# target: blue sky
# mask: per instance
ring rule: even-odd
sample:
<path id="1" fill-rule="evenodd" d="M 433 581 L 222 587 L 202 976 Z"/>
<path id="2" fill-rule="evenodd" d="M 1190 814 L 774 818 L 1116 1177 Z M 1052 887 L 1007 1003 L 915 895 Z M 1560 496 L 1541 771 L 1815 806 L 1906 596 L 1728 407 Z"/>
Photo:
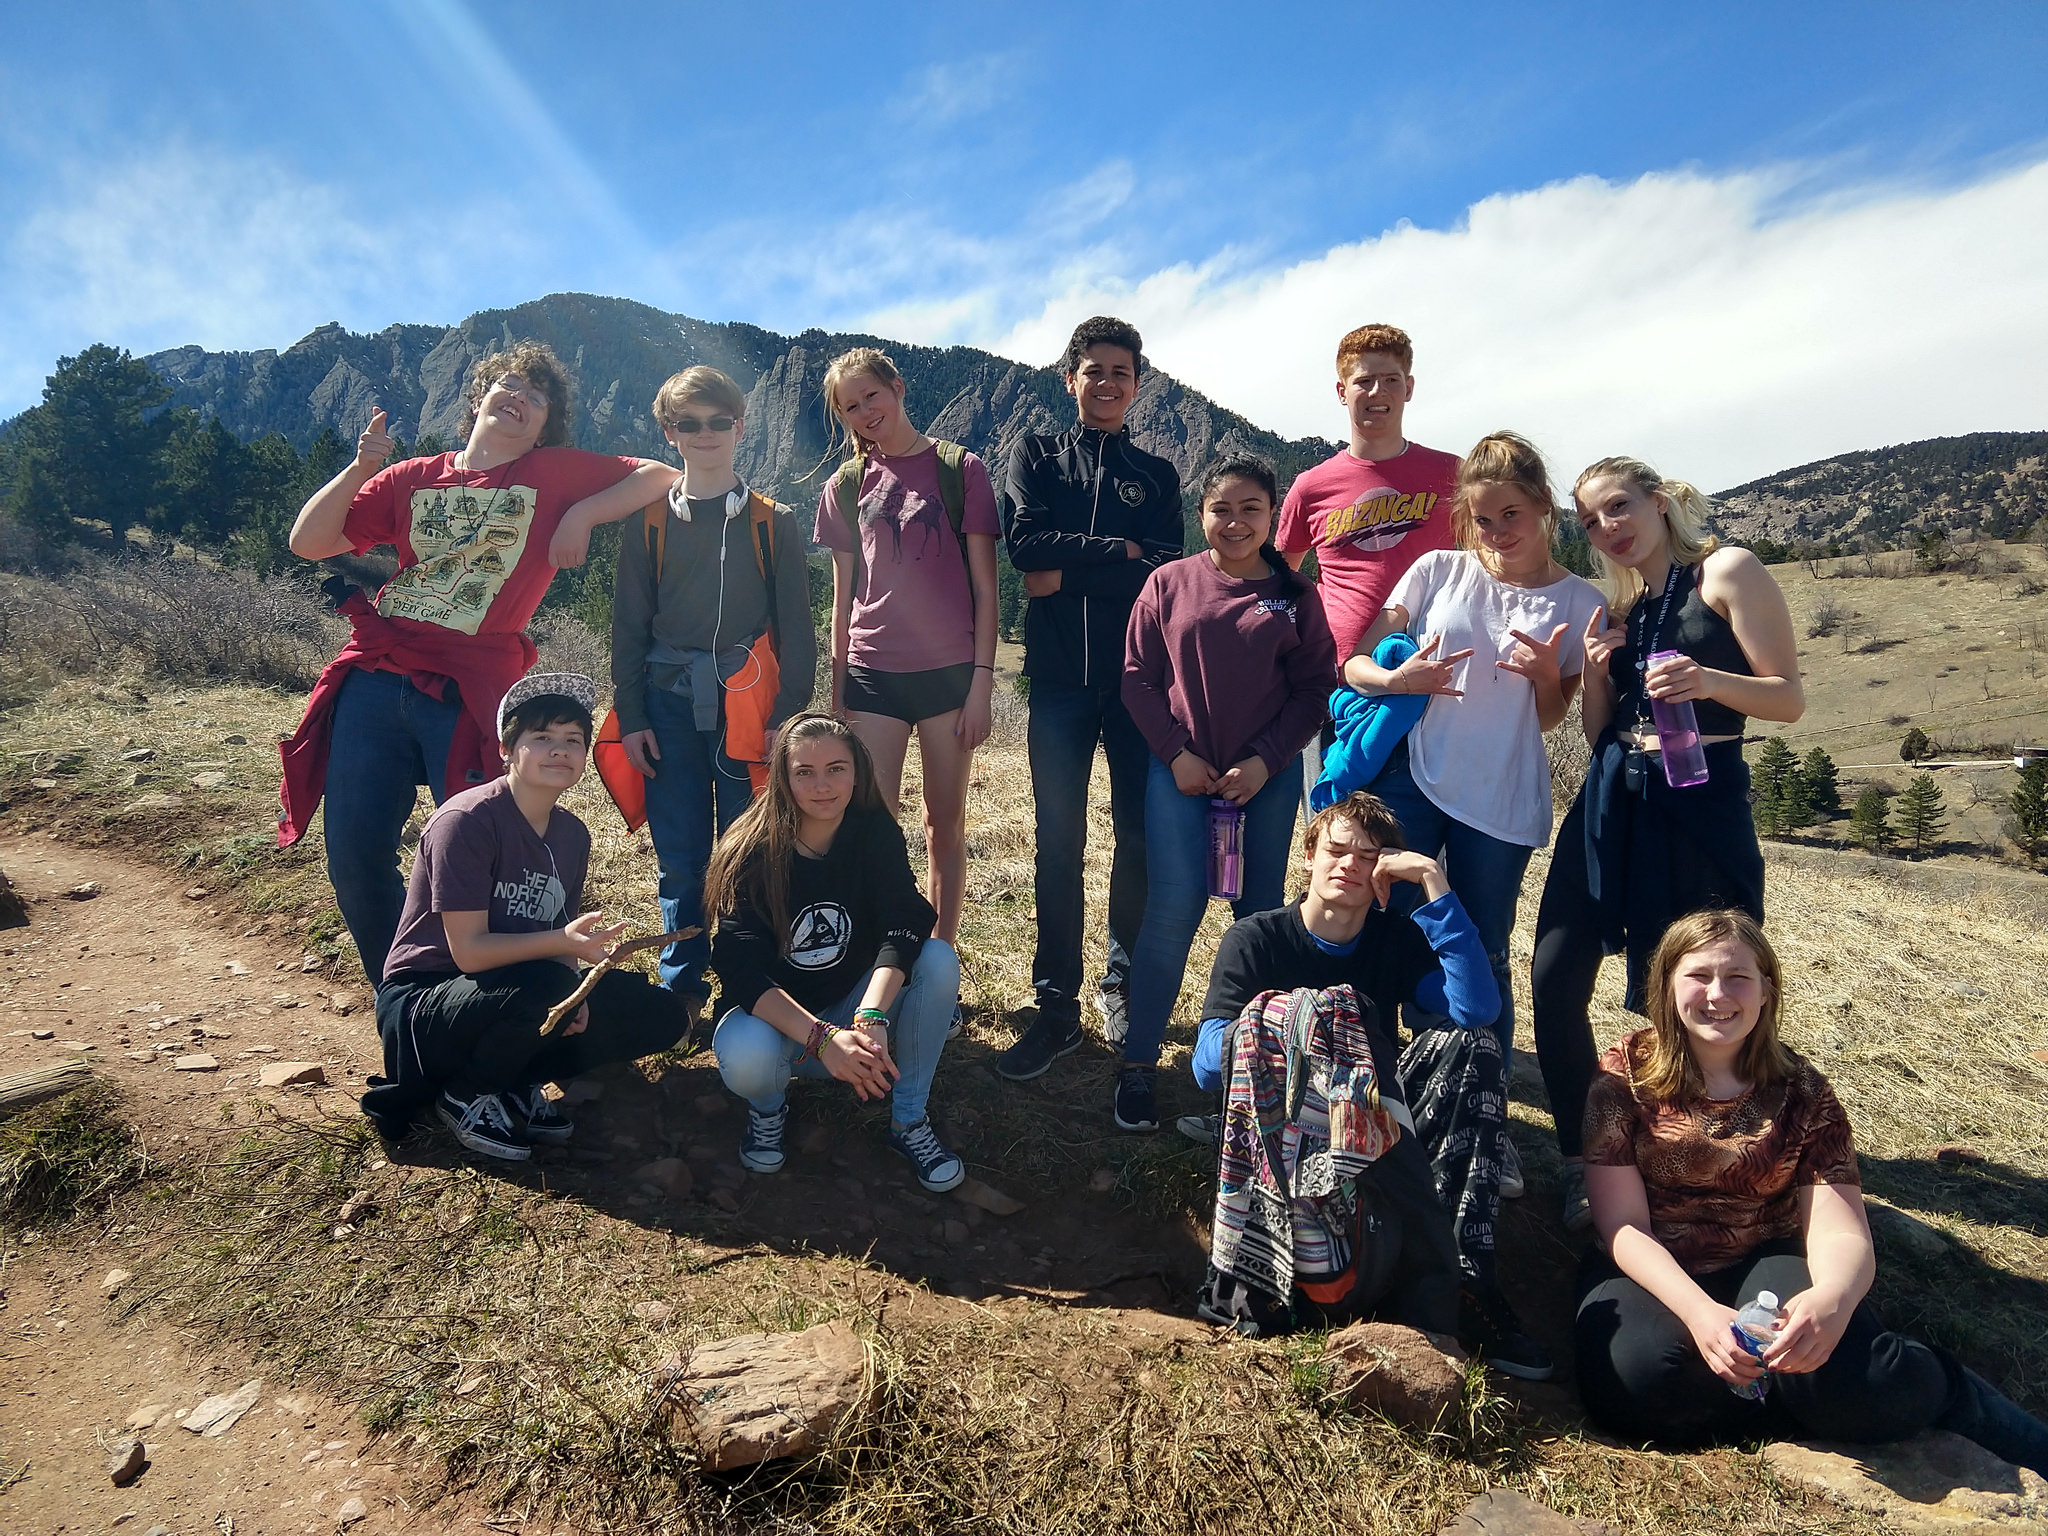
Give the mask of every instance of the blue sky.
<path id="1" fill-rule="evenodd" d="M 9 7 L 0 25 L 0 282 L 0 414 L 31 404 L 56 356 L 98 339 L 134 348 L 285 346 L 318 323 L 442 322 L 563 288 L 619 294 L 699 317 L 976 343 L 1042 362 L 1073 322 L 1099 305 L 1132 315 L 1160 363 L 1271 427 L 1336 434 L 1327 360 L 1336 334 L 1367 318 L 1405 323 L 1419 341 L 1416 431 L 1447 447 L 1499 423 L 1534 426 L 1562 459 L 1624 447 L 1686 458 L 1667 467 L 1720 483 L 1840 449 L 1970 428 L 2048 426 L 2048 396 L 2027 361 L 2048 345 L 2048 287 L 2035 276 L 2048 227 L 2048 11 L 2039 5 L 1208 6 L 1203 3 L 839 8 L 785 5 L 159 3 Z M 1886 356 L 1934 343 L 1962 382 L 1933 400 L 1882 387 Z M 1758 354 L 1730 359 L 1730 336 L 1754 337 Z"/>

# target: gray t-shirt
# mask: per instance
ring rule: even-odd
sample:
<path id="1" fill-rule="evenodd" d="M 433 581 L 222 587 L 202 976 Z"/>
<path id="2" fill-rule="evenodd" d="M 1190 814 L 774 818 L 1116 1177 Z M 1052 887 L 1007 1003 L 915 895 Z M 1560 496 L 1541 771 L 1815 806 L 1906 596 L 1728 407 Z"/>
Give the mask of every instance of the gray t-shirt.
<path id="1" fill-rule="evenodd" d="M 405 904 L 384 973 L 386 981 L 406 972 L 450 973 L 459 970 L 448 947 L 441 913 L 486 910 L 490 933 L 530 933 L 559 928 L 578 911 L 590 850 L 590 834 L 578 817 L 556 805 L 552 810 L 545 838 L 536 834 L 513 798 L 509 777 L 452 796 L 426 822 L 408 886 Z"/>

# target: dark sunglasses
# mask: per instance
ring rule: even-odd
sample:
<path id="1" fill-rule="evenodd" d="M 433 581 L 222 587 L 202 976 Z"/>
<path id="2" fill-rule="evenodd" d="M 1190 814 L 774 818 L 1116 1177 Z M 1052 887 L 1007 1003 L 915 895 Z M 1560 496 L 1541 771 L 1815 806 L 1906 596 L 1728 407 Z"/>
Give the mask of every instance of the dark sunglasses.
<path id="1" fill-rule="evenodd" d="M 703 419 L 687 415 L 677 418 L 672 429 L 681 435 L 694 435 L 705 430 L 720 433 L 729 431 L 736 425 L 736 418 L 729 415 L 720 414 Z"/>

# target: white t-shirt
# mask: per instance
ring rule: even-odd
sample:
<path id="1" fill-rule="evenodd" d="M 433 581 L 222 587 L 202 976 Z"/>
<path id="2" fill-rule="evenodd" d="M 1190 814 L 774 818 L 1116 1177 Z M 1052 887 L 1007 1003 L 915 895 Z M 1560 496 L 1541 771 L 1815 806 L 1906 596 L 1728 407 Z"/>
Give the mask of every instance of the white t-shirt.
<path id="1" fill-rule="evenodd" d="M 1538 848 L 1548 843 L 1552 822 L 1551 778 L 1531 682 L 1495 664 L 1512 657 L 1517 645 L 1513 629 L 1544 640 L 1560 622 L 1568 627 L 1558 655 L 1563 677 L 1583 672 L 1583 628 L 1604 599 L 1592 583 L 1571 574 L 1540 588 L 1519 587 L 1494 579 L 1470 552 L 1453 550 L 1425 553 L 1399 580 L 1385 602 L 1408 612 L 1407 632 L 1421 643 L 1440 634 L 1439 657 L 1470 647 L 1474 654 L 1460 664 L 1454 683 L 1463 697 L 1435 696 L 1407 738 L 1411 775 L 1431 802 L 1459 821 L 1506 842 Z"/>

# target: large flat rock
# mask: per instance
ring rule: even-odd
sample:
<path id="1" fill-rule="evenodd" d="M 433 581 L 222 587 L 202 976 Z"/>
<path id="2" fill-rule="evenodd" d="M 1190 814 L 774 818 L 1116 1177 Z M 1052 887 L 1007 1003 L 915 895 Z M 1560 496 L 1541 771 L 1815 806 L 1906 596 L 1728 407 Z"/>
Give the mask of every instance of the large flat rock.
<path id="1" fill-rule="evenodd" d="M 1903 1531 L 1940 1536 L 2048 1536 L 2048 1482 L 2030 1470 L 2010 1465 L 1968 1439 L 1945 1431 L 1930 1430 L 1907 1440 L 1879 1447 L 1813 1442 L 1776 1442 L 1764 1448 L 1765 1461 L 1781 1478 L 1816 1489 L 1853 1508 L 1884 1516 Z"/>
<path id="2" fill-rule="evenodd" d="M 860 1410 L 873 1387 L 866 1346 L 845 1323 L 834 1321 L 792 1334 L 751 1334 L 701 1346 L 672 1357 L 653 1373 L 672 1437 L 693 1442 L 709 1470 L 726 1471 L 777 1458 L 807 1456 L 828 1443 L 848 1415 Z"/>

